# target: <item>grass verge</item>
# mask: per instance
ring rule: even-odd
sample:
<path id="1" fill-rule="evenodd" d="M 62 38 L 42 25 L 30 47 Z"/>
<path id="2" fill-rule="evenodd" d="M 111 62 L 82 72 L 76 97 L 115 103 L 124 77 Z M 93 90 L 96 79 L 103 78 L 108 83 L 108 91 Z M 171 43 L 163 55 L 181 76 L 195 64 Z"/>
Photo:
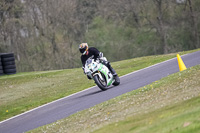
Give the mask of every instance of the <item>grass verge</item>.
<path id="1" fill-rule="evenodd" d="M 84 133 L 88 132 L 101 133 L 144 133 L 156 133 L 154 132 L 162 133 L 166 133 L 170 132 L 175 133 L 184 133 L 193 132 L 191 133 L 199 132 L 200 128 L 200 77 L 200 65 L 198 65 L 182 72 L 178 72 L 153 83 L 105 102 L 97 105 L 91 108 L 81 111 L 66 118 L 58 121 L 54 123 L 40 127 L 29 132 L 34 133 L 46 132 L 51 133 L 69 133 L 73 132 Z"/>
<path id="2" fill-rule="evenodd" d="M 13 116 L 24 112 L 44 104 L 55 100 L 69 95 L 80 91 L 95 85 L 92 81 L 87 80 L 87 79 L 80 68 L 72 69 L 41 72 L 19 73 L 15 75 L 3 76 L 0 77 L 0 93 L 0 121 L 4 120 Z M 176 53 L 172 54 L 155 56 L 152 56 L 137 58 L 112 63 L 112 65 L 116 70 L 120 77 L 121 76 L 134 71 L 144 68 L 163 61 L 176 57 Z M 181 52 L 180 55 L 193 52 L 198 50 L 192 50 L 194 51 Z"/>

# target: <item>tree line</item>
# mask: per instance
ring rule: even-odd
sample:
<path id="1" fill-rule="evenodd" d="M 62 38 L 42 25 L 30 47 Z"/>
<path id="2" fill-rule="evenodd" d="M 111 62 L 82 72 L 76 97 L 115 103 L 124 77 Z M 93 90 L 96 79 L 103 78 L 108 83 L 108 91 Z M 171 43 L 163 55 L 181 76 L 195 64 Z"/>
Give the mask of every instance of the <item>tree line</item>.
<path id="1" fill-rule="evenodd" d="M 86 42 L 91 46 L 97 47 L 111 61 L 115 61 L 142 56 L 161 54 L 165 54 L 179 51 L 195 49 L 200 47 L 199 35 L 200 29 L 200 13 L 199 11 L 200 1 L 184 0 L 112 0 L 27 0 L 0 0 L 0 53 L 11 52 L 15 53 L 16 63 L 18 71 L 34 71 L 60 69 L 72 68 L 81 66 L 80 58 L 80 54 L 78 50 L 78 45 L 82 42 Z"/>

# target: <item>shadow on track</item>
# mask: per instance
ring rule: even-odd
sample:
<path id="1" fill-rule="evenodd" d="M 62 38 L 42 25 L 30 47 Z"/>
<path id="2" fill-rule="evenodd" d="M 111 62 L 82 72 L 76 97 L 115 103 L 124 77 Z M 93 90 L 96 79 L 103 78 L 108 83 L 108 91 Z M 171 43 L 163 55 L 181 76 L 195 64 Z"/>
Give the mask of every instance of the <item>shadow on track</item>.
<path id="1" fill-rule="evenodd" d="M 116 86 L 112 86 L 108 88 L 108 89 L 104 91 L 100 90 L 86 94 L 76 97 L 75 99 L 83 98 L 88 96 L 95 95 L 96 94 L 105 92 L 106 94 L 106 91 L 107 91 L 115 87 Z"/>
<path id="2" fill-rule="evenodd" d="M 97 91 L 86 94 L 76 97 L 76 99 L 86 97 L 92 95 L 98 94 L 99 93 L 104 91 L 100 90 L 98 91 Z"/>

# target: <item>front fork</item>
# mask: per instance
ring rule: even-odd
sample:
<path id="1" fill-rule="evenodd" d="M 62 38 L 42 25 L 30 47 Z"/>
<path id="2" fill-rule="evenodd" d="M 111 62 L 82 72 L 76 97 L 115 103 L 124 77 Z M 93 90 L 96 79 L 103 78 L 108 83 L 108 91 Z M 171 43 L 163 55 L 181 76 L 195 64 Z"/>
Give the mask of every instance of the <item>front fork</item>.
<path id="1" fill-rule="evenodd" d="M 99 71 L 93 74 L 93 78 L 95 75 L 99 75 L 99 78 L 103 81 L 104 80 L 100 72 Z"/>

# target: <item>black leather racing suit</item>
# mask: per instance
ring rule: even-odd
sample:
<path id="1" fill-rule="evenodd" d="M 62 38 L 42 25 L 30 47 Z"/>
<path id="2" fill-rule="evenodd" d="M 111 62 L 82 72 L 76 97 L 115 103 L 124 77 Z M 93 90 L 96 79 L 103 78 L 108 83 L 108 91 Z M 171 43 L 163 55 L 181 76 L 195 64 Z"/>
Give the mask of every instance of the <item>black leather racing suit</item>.
<path id="1" fill-rule="evenodd" d="M 82 64 L 84 68 L 85 66 L 86 61 L 89 57 L 94 56 L 93 58 L 96 60 L 98 58 L 100 58 L 100 53 L 96 48 L 92 47 L 91 46 L 88 50 L 88 55 L 82 55 L 81 58 Z M 102 61 L 102 64 L 106 65 L 113 75 L 116 76 L 117 75 L 114 69 L 111 67 L 110 62 L 106 61 Z"/>

